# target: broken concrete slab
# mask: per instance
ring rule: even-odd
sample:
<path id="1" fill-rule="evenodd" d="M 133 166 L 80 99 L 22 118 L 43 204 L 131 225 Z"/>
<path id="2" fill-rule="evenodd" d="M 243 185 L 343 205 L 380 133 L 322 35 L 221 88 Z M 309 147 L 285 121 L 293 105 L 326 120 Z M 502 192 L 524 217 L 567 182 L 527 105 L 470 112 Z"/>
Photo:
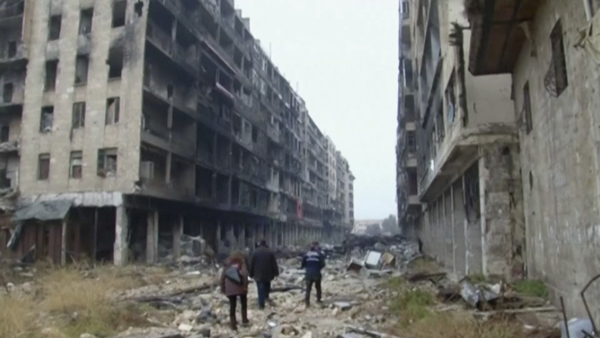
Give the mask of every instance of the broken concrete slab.
<path id="1" fill-rule="evenodd" d="M 342 311 L 346 311 L 351 309 L 352 308 L 352 304 L 348 302 L 334 302 L 333 305 L 338 308 Z"/>

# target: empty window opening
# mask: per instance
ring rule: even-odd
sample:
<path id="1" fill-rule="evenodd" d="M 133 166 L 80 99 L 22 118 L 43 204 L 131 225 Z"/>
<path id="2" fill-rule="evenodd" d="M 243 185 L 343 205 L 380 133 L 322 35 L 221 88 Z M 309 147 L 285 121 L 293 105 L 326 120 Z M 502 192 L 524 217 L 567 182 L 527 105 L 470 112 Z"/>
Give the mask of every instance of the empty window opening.
<path id="1" fill-rule="evenodd" d="M 11 103 L 13 98 L 13 93 L 14 87 L 12 83 L 5 83 L 3 87 L 3 95 L 2 95 L 4 104 L 5 103 Z"/>
<path id="2" fill-rule="evenodd" d="M 134 8 L 135 14 L 139 16 L 138 17 L 142 16 L 143 12 L 142 12 L 144 4 L 141 0 L 139 0 L 135 3 Z"/>
<path id="3" fill-rule="evenodd" d="M 2 125 L 0 128 L 0 142 L 9 142 L 10 128 L 8 125 Z"/>
<path id="4" fill-rule="evenodd" d="M 125 26 L 126 14 L 126 8 L 127 2 L 125 1 L 116 1 L 113 3 L 112 22 L 112 27 L 120 27 Z"/>
<path id="5" fill-rule="evenodd" d="M 9 41 L 8 46 L 8 57 L 11 58 L 15 57 L 17 53 L 17 45 L 16 41 Z"/>
<path id="6" fill-rule="evenodd" d="M 109 66 L 109 79 L 114 79 L 121 78 L 122 74 L 123 64 L 123 48 L 114 48 L 109 51 L 109 57 L 107 63 Z"/>
<path id="7" fill-rule="evenodd" d="M 171 99 L 173 96 L 174 89 L 173 85 L 169 84 L 168 86 L 167 84 L 167 95 L 168 99 Z"/>
<path id="8" fill-rule="evenodd" d="M 111 98 L 107 99 L 106 112 L 106 123 L 107 125 L 116 124 L 119 122 L 120 114 L 120 98 L 116 97 L 115 98 Z"/>
<path id="9" fill-rule="evenodd" d="M 259 142 L 258 141 L 258 129 L 255 127 L 253 127 L 252 130 L 252 141 L 255 143 Z"/>
<path id="10" fill-rule="evenodd" d="M 82 35 L 86 35 L 90 33 L 91 33 L 92 27 L 93 14 L 93 10 L 91 7 L 90 9 L 86 9 L 81 11 L 80 13 L 80 17 L 79 34 Z"/>
<path id="11" fill-rule="evenodd" d="M 526 133 L 528 134 L 532 131 L 533 127 L 532 115 L 531 106 L 531 102 L 529 85 L 528 81 L 523 88 L 523 112 L 525 121 Z"/>
<path id="12" fill-rule="evenodd" d="M 45 133 L 51 132 L 52 131 L 53 123 L 53 119 L 54 107 L 52 106 L 48 106 L 46 107 L 42 107 L 41 114 L 40 132 Z"/>
<path id="13" fill-rule="evenodd" d="M 416 139 L 415 132 L 413 131 L 408 131 L 407 134 L 407 150 L 412 153 L 416 152 Z"/>
<path id="14" fill-rule="evenodd" d="M 58 61 L 56 60 L 46 61 L 45 72 L 45 89 L 46 91 L 50 91 L 55 89 L 57 74 Z"/>
<path id="15" fill-rule="evenodd" d="M 71 178 L 78 179 L 82 178 L 82 170 L 83 166 L 82 161 L 82 151 L 72 151 L 70 155 L 69 177 Z"/>
<path id="16" fill-rule="evenodd" d="M 554 27 L 550 35 L 552 54 L 552 61 L 551 68 L 545 78 L 545 84 L 550 93 L 557 97 L 561 95 L 568 86 L 568 77 L 566 67 L 566 59 L 563 40 L 563 33 L 561 21 L 559 20 Z"/>
<path id="17" fill-rule="evenodd" d="M 117 170 L 117 161 L 118 157 L 116 148 L 111 148 L 107 149 L 98 149 L 98 163 L 97 172 L 98 176 L 103 177 L 112 177 L 116 176 Z"/>
<path id="18" fill-rule="evenodd" d="M 77 128 L 83 128 L 85 124 L 85 117 L 86 103 L 84 102 L 77 102 L 73 104 L 72 119 L 72 128 L 76 129 Z"/>
<path id="19" fill-rule="evenodd" d="M 48 38 L 49 41 L 57 40 L 60 38 L 61 26 L 61 19 L 62 19 L 60 15 L 56 16 L 54 16 L 50 17 L 49 27 Z"/>
<path id="20" fill-rule="evenodd" d="M 402 4 L 401 11 L 403 15 L 403 18 L 408 18 L 409 16 L 409 5 L 408 1 L 403 1 Z"/>
<path id="21" fill-rule="evenodd" d="M 75 82 L 75 84 L 85 84 L 87 81 L 88 76 L 89 60 L 87 56 L 77 56 L 76 61 Z"/>
<path id="22" fill-rule="evenodd" d="M 40 154 L 38 160 L 38 180 L 48 180 L 49 176 L 50 166 L 50 154 Z"/>

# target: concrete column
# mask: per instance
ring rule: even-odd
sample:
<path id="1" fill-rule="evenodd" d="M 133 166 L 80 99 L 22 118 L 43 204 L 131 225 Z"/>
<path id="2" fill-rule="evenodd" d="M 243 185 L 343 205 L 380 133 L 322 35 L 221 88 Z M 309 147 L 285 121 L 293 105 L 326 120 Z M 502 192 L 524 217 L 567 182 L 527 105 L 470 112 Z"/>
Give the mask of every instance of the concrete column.
<path id="1" fill-rule="evenodd" d="M 215 247 L 216 253 L 218 253 L 222 252 L 221 243 L 221 221 L 217 221 L 216 232 L 216 240 Z"/>
<path id="2" fill-rule="evenodd" d="M 173 256 L 176 260 L 177 259 L 181 256 L 181 235 L 183 235 L 184 223 L 184 216 L 180 215 L 178 220 L 175 221 L 172 228 L 173 232 Z"/>
<path id="3" fill-rule="evenodd" d="M 453 218 L 454 232 L 453 236 L 454 240 L 454 270 L 456 275 L 459 279 L 466 275 L 466 235 L 465 231 L 466 227 L 466 222 L 464 206 L 463 185 L 462 179 L 459 179 L 453 186 L 452 190 L 453 192 Z"/>
<path id="4" fill-rule="evenodd" d="M 240 243 L 241 249 L 242 250 L 244 250 L 246 246 L 246 226 L 248 226 L 244 223 L 241 224 L 240 238 L 238 239 L 238 243 Z"/>
<path id="5" fill-rule="evenodd" d="M 128 251 L 128 245 L 127 241 L 129 229 L 128 219 L 125 207 L 123 206 L 117 206 L 116 209 L 115 234 L 115 241 L 113 249 L 113 260 L 115 265 L 119 266 L 123 266 L 127 263 L 128 259 L 127 255 Z"/>
<path id="6" fill-rule="evenodd" d="M 61 265 L 66 265 L 67 261 L 67 243 L 68 221 L 68 214 L 62 222 L 61 245 Z"/>
<path id="7" fill-rule="evenodd" d="M 172 154 L 170 151 L 167 153 L 166 162 L 166 166 L 165 183 L 167 183 L 167 186 L 171 181 L 171 177 L 172 159 Z"/>
<path id="8" fill-rule="evenodd" d="M 159 212 L 155 211 L 149 211 L 147 219 L 147 231 L 146 254 L 146 260 L 147 264 L 152 264 L 156 262 L 158 257 L 158 244 Z"/>

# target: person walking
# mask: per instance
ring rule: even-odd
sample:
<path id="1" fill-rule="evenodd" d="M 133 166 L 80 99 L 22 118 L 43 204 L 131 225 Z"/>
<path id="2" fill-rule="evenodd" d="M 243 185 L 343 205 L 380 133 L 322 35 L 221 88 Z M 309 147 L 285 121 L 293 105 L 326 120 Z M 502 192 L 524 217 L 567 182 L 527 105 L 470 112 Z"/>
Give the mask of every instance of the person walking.
<path id="1" fill-rule="evenodd" d="M 266 301 L 270 303 L 270 293 L 272 280 L 279 275 L 279 269 L 275 255 L 272 250 L 269 249 L 265 240 L 261 240 L 257 248 L 251 257 L 250 264 L 249 276 L 255 280 L 257 287 L 259 309 L 264 309 Z"/>
<path id="2" fill-rule="evenodd" d="M 241 306 L 242 320 L 242 325 L 248 325 L 249 321 L 247 315 L 247 303 L 248 281 L 248 271 L 246 263 L 246 259 L 243 253 L 232 253 L 225 262 L 221 279 L 221 291 L 228 297 L 230 306 L 230 326 L 232 330 L 237 331 L 236 307 L 237 305 L 237 298 L 239 297 Z"/>
<path id="3" fill-rule="evenodd" d="M 321 285 L 321 271 L 325 266 L 325 258 L 321 252 L 318 242 L 313 242 L 309 251 L 304 255 L 301 268 L 305 269 L 306 289 L 305 303 L 308 308 L 310 305 L 310 296 L 313 283 L 316 289 L 317 302 L 321 303 L 322 292 Z"/>

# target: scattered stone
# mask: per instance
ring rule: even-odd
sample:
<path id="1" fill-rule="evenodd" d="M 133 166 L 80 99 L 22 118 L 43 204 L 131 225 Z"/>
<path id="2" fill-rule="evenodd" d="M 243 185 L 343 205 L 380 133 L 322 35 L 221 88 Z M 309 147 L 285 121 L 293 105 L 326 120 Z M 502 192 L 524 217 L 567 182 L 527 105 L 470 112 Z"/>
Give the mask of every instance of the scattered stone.
<path id="1" fill-rule="evenodd" d="M 336 302 L 335 301 L 334 306 L 338 308 L 342 311 L 346 311 L 351 309 L 352 308 L 352 304 L 347 302 Z"/>
<path id="2" fill-rule="evenodd" d="M 186 324 L 180 324 L 178 327 L 179 330 L 185 332 L 190 332 L 192 331 L 194 327 L 192 325 Z"/>

